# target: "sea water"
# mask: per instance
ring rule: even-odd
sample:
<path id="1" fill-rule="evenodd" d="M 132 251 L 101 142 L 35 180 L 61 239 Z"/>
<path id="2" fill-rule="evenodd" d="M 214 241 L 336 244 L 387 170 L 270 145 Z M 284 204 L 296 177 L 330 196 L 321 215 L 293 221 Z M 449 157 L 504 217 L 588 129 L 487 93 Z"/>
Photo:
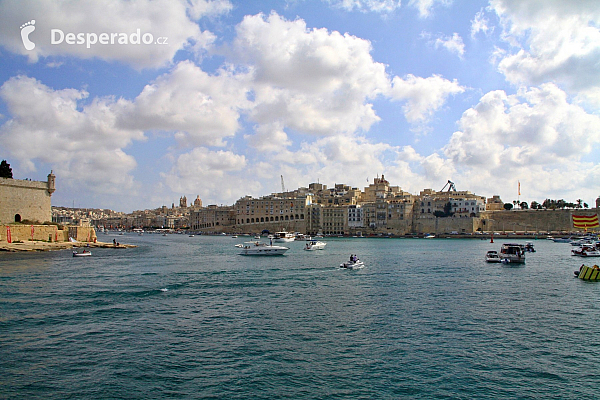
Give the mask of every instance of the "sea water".
<path id="1" fill-rule="evenodd" d="M 138 235 L 114 236 L 119 241 L 139 245 L 133 249 L 92 249 L 93 257 L 73 258 L 69 250 L 45 253 L 0 255 L 0 399 L 167 399 L 444 399 L 597 399 L 599 395 L 600 339 L 600 284 L 574 279 L 573 273 L 585 260 L 570 255 L 571 246 L 544 240 L 533 240 L 537 253 L 528 253 L 526 264 L 517 266 L 485 263 L 486 250 L 498 250 L 504 240 L 454 239 L 328 239 L 323 251 L 303 251 L 303 242 L 288 243 L 290 250 L 282 257 L 248 257 L 237 255 L 235 244 L 249 239 L 222 236 Z M 360 270 L 339 269 L 339 264 L 349 259 L 355 253 L 366 265 Z M 113 236 L 100 235 L 109 243 Z"/>

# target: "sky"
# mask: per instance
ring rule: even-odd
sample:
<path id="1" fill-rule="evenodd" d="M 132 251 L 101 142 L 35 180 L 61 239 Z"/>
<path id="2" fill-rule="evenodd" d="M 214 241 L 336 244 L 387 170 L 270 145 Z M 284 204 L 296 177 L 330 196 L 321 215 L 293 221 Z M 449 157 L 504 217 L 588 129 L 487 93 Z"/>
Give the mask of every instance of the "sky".
<path id="1" fill-rule="evenodd" d="M 290 0 L 286 1 L 206 0 L 96 0 L 92 1 L 0 0 L 0 158 L 9 161 L 16 179 L 45 180 L 51 169 L 56 176 L 55 206 L 106 208 L 124 212 L 172 205 L 185 195 L 189 202 L 199 196 L 204 204 L 230 205 L 243 196 L 259 197 L 281 191 L 282 181 L 288 190 L 318 182 L 331 187 L 338 182 L 362 189 L 379 176 L 415 195 L 425 188 L 441 190 L 450 179 L 458 189 L 489 197 L 499 194 L 503 201 L 581 200 L 593 207 L 600 191 L 600 3 L 596 0 Z"/>

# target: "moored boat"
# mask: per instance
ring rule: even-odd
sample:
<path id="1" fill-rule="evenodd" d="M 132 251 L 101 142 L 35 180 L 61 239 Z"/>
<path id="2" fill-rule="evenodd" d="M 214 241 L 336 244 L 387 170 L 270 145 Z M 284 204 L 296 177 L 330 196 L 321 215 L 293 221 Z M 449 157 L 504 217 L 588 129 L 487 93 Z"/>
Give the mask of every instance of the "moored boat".
<path id="1" fill-rule="evenodd" d="M 593 245 L 582 245 L 571 250 L 571 254 L 574 256 L 589 257 L 600 257 L 600 251 Z"/>
<path id="2" fill-rule="evenodd" d="M 505 243 L 507 244 L 502 244 L 501 248 L 500 253 L 501 262 L 506 263 L 516 263 L 518 264 L 525 263 L 525 254 L 523 246 L 519 244 L 509 243 Z"/>
<path id="3" fill-rule="evenodd" d="M 525 247 L 524 245 L 524 250 L 527 252 L 536 252 L 536 251 L 532 242 L 526 242 Z"/>
<path id="4" fill-rule="evenodd" d="M 492 250 L 487 252 L 485 258 L 487 262 L 492 263 L 500 263 L 501 261 L 501 259 L 497 251 L 494 251 Z"/>
<path id="5" fill-rule="evenodd" d="M 291 242 L 295 240 L 295 238 L 293 234 L 285 231 L 275 232 L 274 241 L 277 242 Z"/>

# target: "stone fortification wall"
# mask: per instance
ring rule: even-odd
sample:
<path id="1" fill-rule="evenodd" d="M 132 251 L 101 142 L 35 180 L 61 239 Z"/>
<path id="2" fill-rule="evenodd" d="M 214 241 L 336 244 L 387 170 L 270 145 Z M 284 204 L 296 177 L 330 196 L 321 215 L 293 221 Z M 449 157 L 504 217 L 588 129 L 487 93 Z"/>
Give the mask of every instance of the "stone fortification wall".
<path id="1" fill-rule="evenodd" d="M 93 227 L 71 227 L 61 230 L 55 225 L 36 225 L 13 224 L 9 225 L 0 225 L 0 242 L 16 242 L 39 241 L 64 242 L 69 240 L 69 236 L 79 241 L 88 242 L 95 242 L 97 238 Z"/>
<path id="2" fill-rule="evenodd" d="M 486 211 L 481 213 L 482 225 L 482 230 L 500 232 L 504 231 L 515 232 L 570 232 L 574 231 L 572 220 L 572 215 L 589 215 L 598 214 L 598 209 L 584 209 L 582 210 L 522 210 L 500 211 Z"/>
<path id="3" fill-rule="evenodd" d="M 78 241 L 85 242 L 96 242 L 97 238 L 95 230 L 93 227 L 85 226 L 72 226 L 68 228 L 68 236 Z"/>
<path id="4" fill-rule="evenodd" d="M 16 224 L 14 225 L 0 225 L 0 242 L 24 242 L 32 240 L 37 241 L 50 241 L 54 242 L 67 240 L 66 231 L 61 230 L 55 225 L 20 225 Z"/>
<path id="5" fill-rule="evenodd" d="M 6 224 L 15 222 L 15 216 L 19 216 L 21 220 L 37 221 L 41 223 L 52 221 L 51 210 L 51 193 L 47 182 L 36 181 L 20 180 L 5 178 L 0 178 L 0 223 Z"/>
<path id="6" fill-rule="evenodd" d="M 455 217 L 437 218 L 433 217 L 431 218 L 417 218 L 414 222 L 414 233 L 424 233 L 447 234 L 456 232 L 459 233 L 472 233 L 476 231 L 480 225 L 480 218 L 474 217 Z"/>

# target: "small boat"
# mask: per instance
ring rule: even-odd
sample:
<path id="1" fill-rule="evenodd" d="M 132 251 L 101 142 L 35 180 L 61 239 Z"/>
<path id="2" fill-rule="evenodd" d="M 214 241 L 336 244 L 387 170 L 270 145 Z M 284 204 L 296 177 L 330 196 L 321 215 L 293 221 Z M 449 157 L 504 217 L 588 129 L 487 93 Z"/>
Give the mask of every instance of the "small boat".
<path id="1" fill-rule="evenodd" d="M 232 238 L 238 238 L 238 236 L 237 235 L 233 235 Z"/>
<path id="2" fill-rule="evenodd" d="M 524 246 L 519 244 L 510 243 L 506 243 L 501 246 L 500 254 L 501 262 L 506 264 L 511 263 L 525 263 L 525 257 Z"/>
<path id="3" fill-rule="evenodd" d="M 264 256 L 279 255 L 283 255 L 289 248 L 287 247 L 268 244 L 257 242 L 247 242 L 242 245 L 237 245 L 235 246 L 241 249 L 238 255 L 259 255 Z"/>
<path id="4" fill-rule="evenodd" d="M 552 240 L 556 243 L 569 243 L 573 240 L 572 239 L 571 237 L 564 237 L 560 238 L 553 238 Z"/>
<path id="5" fill-rule="evenodd" d="M 584 265 L 582 265 L 578 271 L 574 271 L 574 274 L 577 278 L 588 281 L 600 281 L 600 268 L 597 264 L 591 267 Z"/>
<path id="6" fill-rule="evenodd" d="M 493 251 L 493 250 L 487 252 L 485 258 L 487 262 L 492 263 L 500 263 L 501 261 L 501 259 L 497 251 Z"/>
<path id="7" fill-rule="evenodd" d="M 81 252 L 73 251 L 73 257 L 80 257 L 91 256 L 92 254 L 89 250 L 85 250 L 85 249 Z"/>
<path id="8" fill-rule="evenodd" d="M 536 252 L 536 251 L 532 242 L 526 242 L 525 247 L 524 245 L 524 250 L 527 252 Z"/>
<path id="9" fill-rule="evenodd" d="M 350 256 L 350 260 L 341 264 L 340 263 L 340 268 L 349 269 L 359 269 L 364 267 L 364 263 L 358 259 L 359 258 L 356 255 Z"/>
<path id="10" fill-rule="evenodd" d="M 190 235 L 188 236 L 190 237 L 194 237 L 196 235 L 192 234 Z"/>
<path id="11" fill-rule="evenodd" d="M 293 234 L 285 231 L 275 232 L 274 241 L 277 242 L 291 242 L 295 240 L 295 238 Z"/>
<path id="12" fill-rule="evenodd" d="M 597 248 L 593 245 L 582 245 L 582 246 L 575 248 L 571 250 L 571 254 L 574 256 L 589 257 L 600 257 L 600 251 L 596 249 Z"/>
<path id="13" fill-rule="evenodd" d="M 427 239 L 435 238 L 435 235 L 433 234 L 428 234 L 423 237 Z"/>
<path id="14" fill-rule="evenodd" d="M 254 239 L 259 240 L 260 240 L 261 236 L 260 238 L 260 235 L 258 235 L 254 237 Z"/>
<path id="15" fill-rule="evenodd" d="M 304 248 L 304 250 L 311 251 L 316 250 L 320 250 L 324 249 L 327 243 L 319 241 L 313 241 L 315 240 L 308 242 L 307 242 Z"/>

